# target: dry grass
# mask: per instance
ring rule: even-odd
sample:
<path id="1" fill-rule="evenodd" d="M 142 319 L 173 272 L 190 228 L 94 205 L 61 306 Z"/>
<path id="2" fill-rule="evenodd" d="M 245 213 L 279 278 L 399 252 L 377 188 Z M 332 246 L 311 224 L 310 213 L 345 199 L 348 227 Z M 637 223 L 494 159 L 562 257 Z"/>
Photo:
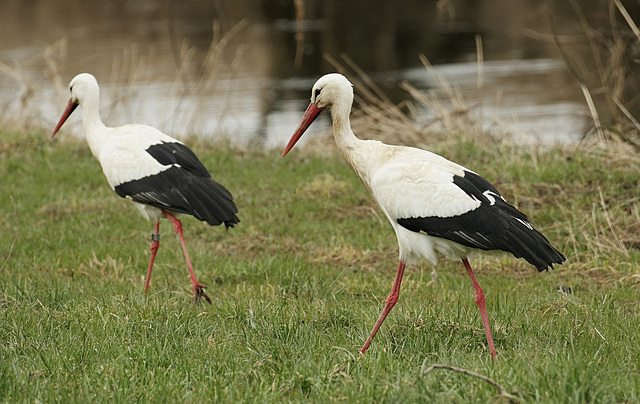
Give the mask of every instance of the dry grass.
<path id="1" fill-rule="evenodd" d="M 434 89 L 427 91 L 418 89 L 405 80 L 399 86 L 408 93 L 409 99 L 398 104 L 393 103 L 371 78 L 346 55 L 342 55 L 342 61 L 326 56 L 327 61 L 338 71 L 350 79 L 354 86 L 355 94 L 355 104 L 351 119 L 355 134 L 363 139 L 376 139 L 388 143 L 427 147 L 437 143 L 456 141 L 461 137 L 485 141 L 495 141 L 505 138 L 493 134 L 483 129 L 476 110 L 479 103 L 467 100 L 458 87 L 448 82 L 443 75 L 436 72 L 424 55 L 418 56 L 431 77 L 434 77 L 437 85 Z M 332 151 L 334 142 L 326 140 L 331 135 L 329 130 L 323 137 L 316 138 L 313 148 L 329 147 Z M 478 42 L 478 61 L 482 65 L 481 42 Z M 496 123 L 496 127 L 504 127 L 500 123 Z M 477 70 L 481 76 L 482 67 Z"/>
<path id="2" fill-rule="evenodd" d="M 219 24 L 212 23 L 213 39 L 203 56 L 199 49 L 187 42 L 174 45 L 175 70 L 166 70 L 159 73 L 152 68 L 160 64 L 153 49 L 142 53 L 135 43 L 125 48 L 112 60 L 108 75 L 97 78 L 102 84 L 101 89 L 109 103 L 101 106 L 101 113 L 106 122 L 126 122 L 137 121 L 141 108 L 131 108 L 133 100 L 140 96 L 140 89 L 148 83 L 169 83 L 170 87 L 162 115 L 165 121 L 158 128 L 172 133 L 172 128 L 185 128 L 196 133 L 195 122 L 210 113 L 205 103 L 186 103 L 185 100 L 228 94 L 228 90 L 219 85 L 221 78 L 231 78 L 242 60 L 244 46 L 231 47 L 247 26 L 247 22 L 242 20 L 222 35 Z M 64 38 L 24 60 L 14 61 L 10 64 L 0 62 L 0 72 L 17 84 L 18 95 L 0 106 L 0 122 L 5 130 L 28 132 L 52 129 L 52 117 L 44 115 L 43 104 L 63 107 L 69 98 L 68 87 L 68 40 Z M 216 113 L 221 116 L 225 114 L 223 110 Z M 40 75 L 43 68 L 45 74 Z"/>
<path id="3" fill-rule="evenodd" d="M 583 33 L 583 40 L 587 42 L 589 51 L 585 56 L 572 51 L 570 43 L 575 43 L 575 38 L 565 39 L 558 34 L 551 18 L 552 36 L 570 71 L 579 82 L 588 108 L 591 121 L 590 127 L 583 138 L 598 141 L 622 141 L 633 146 L 636 151 L 640 150 L 640 124 L 636 118 L 640 112 L 640 80 L 638 80 L 640 69 L 635 56 L 640 45 L 640 30 L 620 0 L 609 1 L 610 26 L 606 30 L 593 28 L 582 11 L 577 1 L 572 0 L 571 3 L 582 25 Z"/>

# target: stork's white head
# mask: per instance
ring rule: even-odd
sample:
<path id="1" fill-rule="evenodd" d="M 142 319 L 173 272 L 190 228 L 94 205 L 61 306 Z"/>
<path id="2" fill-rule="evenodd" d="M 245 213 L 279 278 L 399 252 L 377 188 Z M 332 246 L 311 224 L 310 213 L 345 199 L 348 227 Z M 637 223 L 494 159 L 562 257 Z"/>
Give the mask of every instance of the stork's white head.
<path id="1" fill-rule="evenodd" d="M 311 103 L 315 103 L 317 107 L 321 109 L 345 106 L 350 109 L 353 102 L 353 89 L 352 85 L 346 77 L 337 73 L 333 73 L 322 76 L 315 84 L 312 89 Z"/>
<path id="2" fill-rule="evenodd" d="M 350 113 L 354 97 L 352 85 L 347 78 L 340 74 L 334 73 L 322 76 L 313 86 L 312 90 L 310 103 L 302 118 L 301 122 L 291 138 L 282 155 L 283 158 L 300 138 L 311 124 L 324 109 L 331 109 L 333 119 L 339 119 L 348 118 Z"/>
<path id="3" fill-rule="evenodd" d="M 81 73 L 74 77 L 69 84 L 69 89 L 72 100 L 81 105 L 83 101 L 89 98 L 99 98 L 99 88 L 98 83 L 95 77 L 88 73 Z"/>
<path id="4" fill-rule="evenodd" d="M 99 88 L 98 83 L 95 77 L 88 73 L 81 73 L 74 77 L 69 84 L 70 98 L 66 108 L 57 125 L 53 132 L 52 137 L 55 135 L 74 110 L 80 105 L 90 103 L 95 103 L 95 106 L 90 106 L 97 109 L 97 105 L 99 98 Z"/>

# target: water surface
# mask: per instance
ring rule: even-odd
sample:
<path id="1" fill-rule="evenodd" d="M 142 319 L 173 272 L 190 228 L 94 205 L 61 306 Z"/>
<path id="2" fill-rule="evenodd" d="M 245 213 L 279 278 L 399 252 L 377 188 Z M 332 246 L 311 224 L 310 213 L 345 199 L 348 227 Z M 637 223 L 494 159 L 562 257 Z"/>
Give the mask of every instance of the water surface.
<path id="1" fill-rule="evenodd" d="M 91 72 L 97 77 L 103 90 L 103 121 L 112 126 L 135 122 L 156 126 L 171 135 L 225 136 L 240 144 L 260 143 L 266 147 L 281 148 L 290 136 L 306 106 L 312 84 L 322 74 L 336 70 L 322 56 L 330 55 L 337 59 L 345 53 L 396 102 L 408 97 L 397 85 L 404 80 L 425 91 L 438 86 L 434 75 L 423 67 L 417 55 L 424 54 L 451 85 L 458 86 L 469 103 L 475 105 L 487 129 L 498 127 L 522 140 L 538 139 L 547 142 L 565 142 L 579 140 L 586 128 L 586 107 L 576 79 L 571 75 L 549 35 L 549 14 L 564 32 L 579 32 L 580 25 L 574 10 L 562 2 L 513 0 L 461 1 L 304 1 L 304 21 L 298 25 L 293 1 L 229 1 L 110 0 L 95 2 L 67 0 L 6 0 L 0 3 L 0 24 L 4 29 L 0 41 L 0 61 L 7 66 L 0 74 L 0 98 L 5 114 L 18 114 L 25 110 L 44 126 L 53 128 L 65 104 L 67 82 L 78 72 Z M 608 19 L 604 2 L 596 1 L 589 4 L 588 17 Z M 82 133 L 77 113 L 63 129 L 68 132 Z M 476 37 L 482 40 L 482 73 L 479 77 Z M 214 58 L 207 61 L 211 44 L 219 46 Z M 296 32 L 302 32 L 301 46 L 297 46 Z M 301 64 L 295 65 L 296 54 L 302 52 Z M 315 131 L 326 128 L 326 121 L 316 126 Z"/>

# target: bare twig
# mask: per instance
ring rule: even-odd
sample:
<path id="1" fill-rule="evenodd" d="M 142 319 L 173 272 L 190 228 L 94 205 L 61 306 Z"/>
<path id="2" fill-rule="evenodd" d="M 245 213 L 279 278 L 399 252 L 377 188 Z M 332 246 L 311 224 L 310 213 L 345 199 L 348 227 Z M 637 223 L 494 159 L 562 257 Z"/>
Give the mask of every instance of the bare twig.
<path id="1" fill-rule="evenodd" d="M 604 131 L 600 121 L 600 119 L 596 108 L 590 93 L 586 85 L 581 83 L 581 88 L 589 109 L 592 118 L 594 122 L 595 129 L 597 132 L 601 140 L 605 140 L 606 139 Z"/>
<path id="2" fill-rule="evenodd" d="M 296 49 L 294 62 L 294 66 L 299 69 L 302 65 L 304 53 L 304 27 L 303 27 L 305 15 L 305 9 L 303 0 L 294 0 L 294 4 L 296 15 L 296 31 L 295 35 Z"/>
<path id="3" fill-rule="evenodd" d="M 566 52 L 565 48 L 563 44 L 560 40 L 556 30 L 554 22 L 551 16 L 549 16 L 548 19 L 550 27 L 552 32 L 552 36 L 560 52 L 562 57 L 566 64 L 568 69 L 573 75 L 581 84 L 585 84 L 585 80 L 575 67 Z"/>
<path id="4" fill-rule="evenodd" d="M 614 3 L 622 15 L 625 19 L 630 28 L 638 40 L 639 42 L 640 40 L 640 31 L 630 15 L 629 15 L 627 11 L 620 1 L 621 0 L 614 0 Z"/>
<path id="5" fill-rule="evenodd" d="M 636 128 L 636 129 L 640 130 L 640 124 L 636 119 L 620 101 L 617 97 L 613 97 L 613 100 L 616 105 L 620 110 L 627 118 Z"/>
<path id="6" fill-rule="evenodd" d="M 484 60 L 483 49 L 482 38 L 480 34 L 477 34 L 475 38 L 477 54 L 477 89 L 480 90 L 483 88 L 483 64 Z"/>
<path id="7" fill-rule="evenodd" d="M 171 1 L 168 5 L 166 14 L 167 16 L 167 25 L 169 36 L 169 42 L 171 53 L 172 54 L 176 69 L 177 72 L 181 70 L 182 66 L 182 61 L 179 56 L 178 45 L 176 44 L 175 25 L 175 15 L 174 10 L 176 1 Z"/>
<path id="8" fill-rule="evenodd" d="M 618 247 L 618 251 L 622 252 L 625 256 L 629 256 L 628 250 L 620 239 L 617 232 L 614 227 L 605 203 L 604 198 L 603 192 L 601 187 L 598 187 L 598 189 L 602 210 L 609 229 Z"/>
<path id="9" fill-rule="evenodd" d="M 391 101 L 364 70 L 357 65 L 350 57 L 343 53 L 341 56 L 342 61 L 351 69 L 360 80 L 353 83 L 354 86 L 364 99 L 379 106 L 390 107 L 394 105 Z M 341 62 L 326 53 L 323 58 L 330 64 L 335 67 L 338 71 L 346 76 L 352 76 Z"/>
<path id="10" fill-rule="evenodd" d="M 484 381 L 490 384 L 495 387 L 499 391 L 500 395 L 506 398 L 511 402 L 518 403 L 519 399 L 508 392 L 503 386 L 499 384 L 495 381 L 487 376 L 462 368 L 441 364 L 433 364 L 428 368 L 421 372 L 420 377 L 421 378 L 436 369 L 443 369 L 450 370 L 454 372 L 465 374 L 479 379 Z M 417 380 L 412 383 L 413 386 L 419 381 Z"/>
<path id="11" fill-rule="evenodd" d="M 360 77 L 377 98 L 381 100 L 383 103 L 391 105 L 393 104 L 387 96 L 376 84 L 366 72 L 355 63 L 345 52 L 340 55 L 347 65 L 349 67 Z"/>
<path id="12" fill-rule="evenodd" d="M 596 66 L 596 72 L 600 73 L 600 77 L 602 77 L 603 67 L 602 62 L 599 55 L 598 47 L 596 43 L 596 37 L 592 35 L 587 35 L 587 39 L 590 45 L 590 47 Z M 592 29 L 589 25 L 585 16 L 576 0 L 570 0 L 571 5 L 580 21 L 582 26 L 585 33 L 588 33 L 592 31 Z M 582 71 L 588 71 L 587 69 Z M 580 82 L 583 83 L 583 81 Z"/>
<path id="13" fill-rule="evenodd" d="M 2 271 L 7 263 L 11 255 L 18 237 L 19 233 L 19 220 L 16 206 L 14 200 L 12 196 L 10 196 L 11 202 L 13 206 L 14 210 L 15 220 L 16 218 L 16 232 L 12 243 L 11 244 L 9 252 L 6 258 L 3 263 L 0 267 L 0 271 Z"/>

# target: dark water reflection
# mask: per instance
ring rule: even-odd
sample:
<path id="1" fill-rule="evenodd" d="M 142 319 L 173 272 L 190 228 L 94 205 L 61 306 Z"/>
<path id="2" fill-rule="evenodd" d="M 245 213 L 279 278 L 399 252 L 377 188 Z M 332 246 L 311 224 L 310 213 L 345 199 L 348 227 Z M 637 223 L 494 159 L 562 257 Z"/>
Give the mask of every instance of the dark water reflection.
<path id="1" fill-rule="evenodd" d="M 406 79 L 419 88 L 430 88 L 435 82 L 417 58 L 424 53 L 448 81 L 476 100 L 491 125 L 500 122 L 518 133 L 547 141 L 571 141 L 580 137 L 585 127 L 585 104 L 575 79 L 569 74 L 553 41 L 548 39 L 550 15 L 561 33 L 580 33 L 581 26 L 570 2 L 556 1 L 510 0 L 368 1 L 304 0 L 303 47 L 297 48 L 294 0 L 248 1 L 107 0 L 99 2 L 75 0 L 0 0 L 0 62 L 14 67 L 0 76 L 0 99 L 9 111 L 17 110 L 25 78 L 35 82 L 37 111 L 42 123 L 52 127 L 63 106 L 50 75 L 60 78 L 63 86 L 78 72 L 88 71 L 97 76 L 111 105 L 103 113 L 106 123 L 116 125 L 134 121 L 154 125 L 173 135 L 192 133 L 208 136 L 226 135 L 243 144 L 260 139 L 269 147 L 281 147 L 290 135 L 306 105 L 311 85 L 319 75 L 335 70 L 322 56 L 346 54 L 374 79 L 396 102 L 408 96 L 396 84 Z M 596 0 L 590 3 L 584 13 L 596 26 L 608 21 L 608 1 Z M 213 73 L 206 59 L 207 49 L 222 36 L 229 43 L 216 56 Z M 477 89 L 476 38 L 482 37 L 484 63 L 481 89 Z M 46 61 L 42 50 L 65 38 L 66 51 L 54 48 Z M 77 116 L 67 130 L 81 132 Z M 587 43 L 576 43 L 574 52 L 587 51 Z M 182 73 L 184 85 L 174 86 L 177 71 Z M 304 53 L 299 67 L 294 62 L 298 50 Z M 213 78 L 210 83 L 202 81 L 203 74 Z"/>

